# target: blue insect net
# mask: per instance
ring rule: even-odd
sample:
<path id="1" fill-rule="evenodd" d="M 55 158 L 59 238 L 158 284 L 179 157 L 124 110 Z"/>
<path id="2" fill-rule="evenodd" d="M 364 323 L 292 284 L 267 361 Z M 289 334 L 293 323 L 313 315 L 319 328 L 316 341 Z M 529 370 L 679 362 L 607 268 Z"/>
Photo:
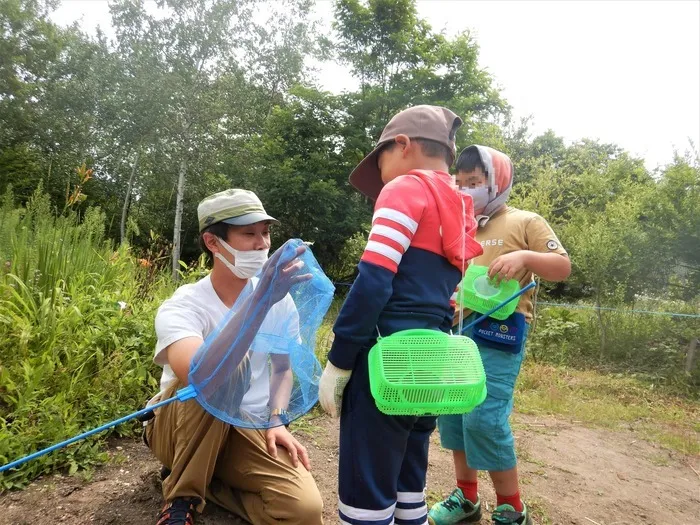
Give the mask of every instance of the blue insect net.
<path id="1" fill-rule="evenodd" d="M 308 412 L 317 402 L 321 367 L 315 355 L 315 336 L 333 299 L 334 287 L 319 266 L 311 251 L 301 240 L 293 239 L 288 241 L 273 254 L 258 275 L 250 280 L 229 312 L 205 341 L 194 357 L 190 367 L 189 382 L 196 392 L 196 401 L 206 410 L 217 418 L 234 426 L 248 428 L 268 428 L 288 423 Z"/>
<path id="2" fill-rule="evenodd" d="M 56 444 L 1 466 L 0 473 L 16 468 L 29 461 L 135 418 L 147 415 L 156 409 L 172 402 L 185 402 L 194 398 L 204 408 L 218 419 L 238 427 L 263 429 L 288 423 L 308 412 L 317 402 L 321 367 L 314 353 L 316 333 L 332 301 L 334 288 L 321 269 L 310 250 L 298 238 L 288 241 L 271 256 L 259 274 L 248 283 L 230 311 L 203 343 L 191 363 L 188 386 L 177 391 L 174 396 Z"/>

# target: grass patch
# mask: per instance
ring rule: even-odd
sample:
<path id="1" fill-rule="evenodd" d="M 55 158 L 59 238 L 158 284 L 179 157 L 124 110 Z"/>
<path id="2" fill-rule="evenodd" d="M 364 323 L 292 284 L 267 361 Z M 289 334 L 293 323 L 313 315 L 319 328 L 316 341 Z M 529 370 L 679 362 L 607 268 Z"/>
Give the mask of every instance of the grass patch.
<path id="1" fill-rule="evenodd" d="M 648 456 L 649 462 L 656 466 L 666 467 L 671 465 L 671 459 L 667 452 L 666 454 L 660 453 L 662 454 L 655 454 Z"/>
<path id="2" fill-rule="evenodd" d="M 429 510 L 434 504 L 444 500 L 445 496 L 443 496 L 441 492 L 431 489 L 426 490 L 426 503 Z"/>
<path id="3" fill-rule="evenodd" d="M 523 368 L 516 391 L 516 405 L 520 413 L 528 414 L 564 416 L 574 421 L 614 430 L 626 428 L 639 433 L 645 438 L 687 455 L 700 455 L 700 404 L 659 392 L 649 385 L 634 378 L 589 371 L 581 371 L 529 362 Z"/>
<path id="4" fill-rule="evenodd" d="M 323 411 L 319 405 L 316 405 L 311 411 L 300 418 L 294 421 L 293 425 L 291 428 L 292 434 L 300 433 L 312 438 L 318 436 L 321 429 L 322 428 L 314 423 L 319 417 L 323 416 Z"/>
<path id="5" fill-rule="evenodd" d="M 546 511 L 546 506 L 542 500 L 538 498 L 529 498 L 527 503 L 529 510 L 534 522 L 539 525 L 550 525 L 552 522 L 548 515 Z"/>
<path id="6" fill-rule="evenodd" d="M 316 334 L 315 349 L 315 353 L 322 367 L 325 367 L 327 360 L 327 355 L 330 350 L 334 336 L 332 329 L 339 312 L 343 304 L 344 298 L 336 296 L 330 306 L 319 329 Z"/>
<path id="7" fill-rule="evenodd" d="M 545 462 L 534 457 L 530 454 L 528 450 L 516 445 L 516 450 L 519 463 L 526 462 L 537 466 L 543 468 L 550 468 Z"/>

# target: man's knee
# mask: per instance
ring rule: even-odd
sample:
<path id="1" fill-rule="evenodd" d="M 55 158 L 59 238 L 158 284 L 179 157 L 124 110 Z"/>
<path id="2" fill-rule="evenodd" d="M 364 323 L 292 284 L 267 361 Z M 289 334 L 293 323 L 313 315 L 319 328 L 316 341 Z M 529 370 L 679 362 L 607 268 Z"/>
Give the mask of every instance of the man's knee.
<path id="1" fill-rule="evenodd" d="M 296 494 L 290 494 L 290 503 L 292 510 L 293 521 L 288 522 L 302 525 L 319 525 L 323 523 L 322 515 L 323 513 L 323 502 L 319 491 L 313 479 L 309 476 L 308 480 L 300 486 Z"/>
<path id="2" fill-rule="evenodd" d="M 319 524 L 323 523 L 322 515 L 323 513 L 323 504 L 322 499 L 318 491 L 305 495 L 305 498 L 301 501 L 298 509 L 299 521 L 300 524 Z"/>

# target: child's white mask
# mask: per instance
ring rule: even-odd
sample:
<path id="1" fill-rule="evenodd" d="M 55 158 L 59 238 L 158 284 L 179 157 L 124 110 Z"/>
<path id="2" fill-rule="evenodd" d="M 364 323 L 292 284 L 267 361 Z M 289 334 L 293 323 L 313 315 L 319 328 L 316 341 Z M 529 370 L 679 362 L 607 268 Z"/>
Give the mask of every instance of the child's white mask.
<path id="1" fill-rule="evenodd" d="M 261 250 L 255 250 L 241 251 L 235 249 L 222 239 L 218 238 L 221 245 L 234 257 L 235 265 L 230 262 L 220 253 L 216 253 L 215 257 L 221 261 L 234 275 L 242 279 L 248 279 L 256 275 L 268 259 L 269 249 Z"/>
<path id="2" fill-rule="evenodd" d="M 470 195 L 472 198 L 474 211 L 477 215 L 485 209 L 489 202 L 489 188 L 486 186 L 481 186 L 473 188 L 465 187 L 460 188 L 460 190 L 463 194 Z"/>

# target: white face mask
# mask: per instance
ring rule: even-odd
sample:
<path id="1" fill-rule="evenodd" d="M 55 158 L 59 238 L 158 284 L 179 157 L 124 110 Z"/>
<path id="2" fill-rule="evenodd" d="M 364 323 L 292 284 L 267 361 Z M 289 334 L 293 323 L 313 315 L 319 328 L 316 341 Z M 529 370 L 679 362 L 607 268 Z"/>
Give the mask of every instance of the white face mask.
<path id="1" fill-rule="evenodd" d="M 488 187 L 484 186 L 483 186 L 473 188 L 463 187 L 459 189 L 463 194 L 470 195 L 472 198 L 475 215 L 479 213 L 485 209 L 489 202 L 489 192 Z"/>
<path id="2" fill-rule="evenodd" d="M 234 258 L 235 264 L 230 263 L 221 253 L 216 253 L 215 257 L 221 261 L 234 275 L 242 279 L 248 279 L 256 275 L 267 260 L 269 249 L 261 250 L 256 250 L 240 251 L 233 248 L 227 243 L 223 239 L 219 238 L 221 244 Z"/>

